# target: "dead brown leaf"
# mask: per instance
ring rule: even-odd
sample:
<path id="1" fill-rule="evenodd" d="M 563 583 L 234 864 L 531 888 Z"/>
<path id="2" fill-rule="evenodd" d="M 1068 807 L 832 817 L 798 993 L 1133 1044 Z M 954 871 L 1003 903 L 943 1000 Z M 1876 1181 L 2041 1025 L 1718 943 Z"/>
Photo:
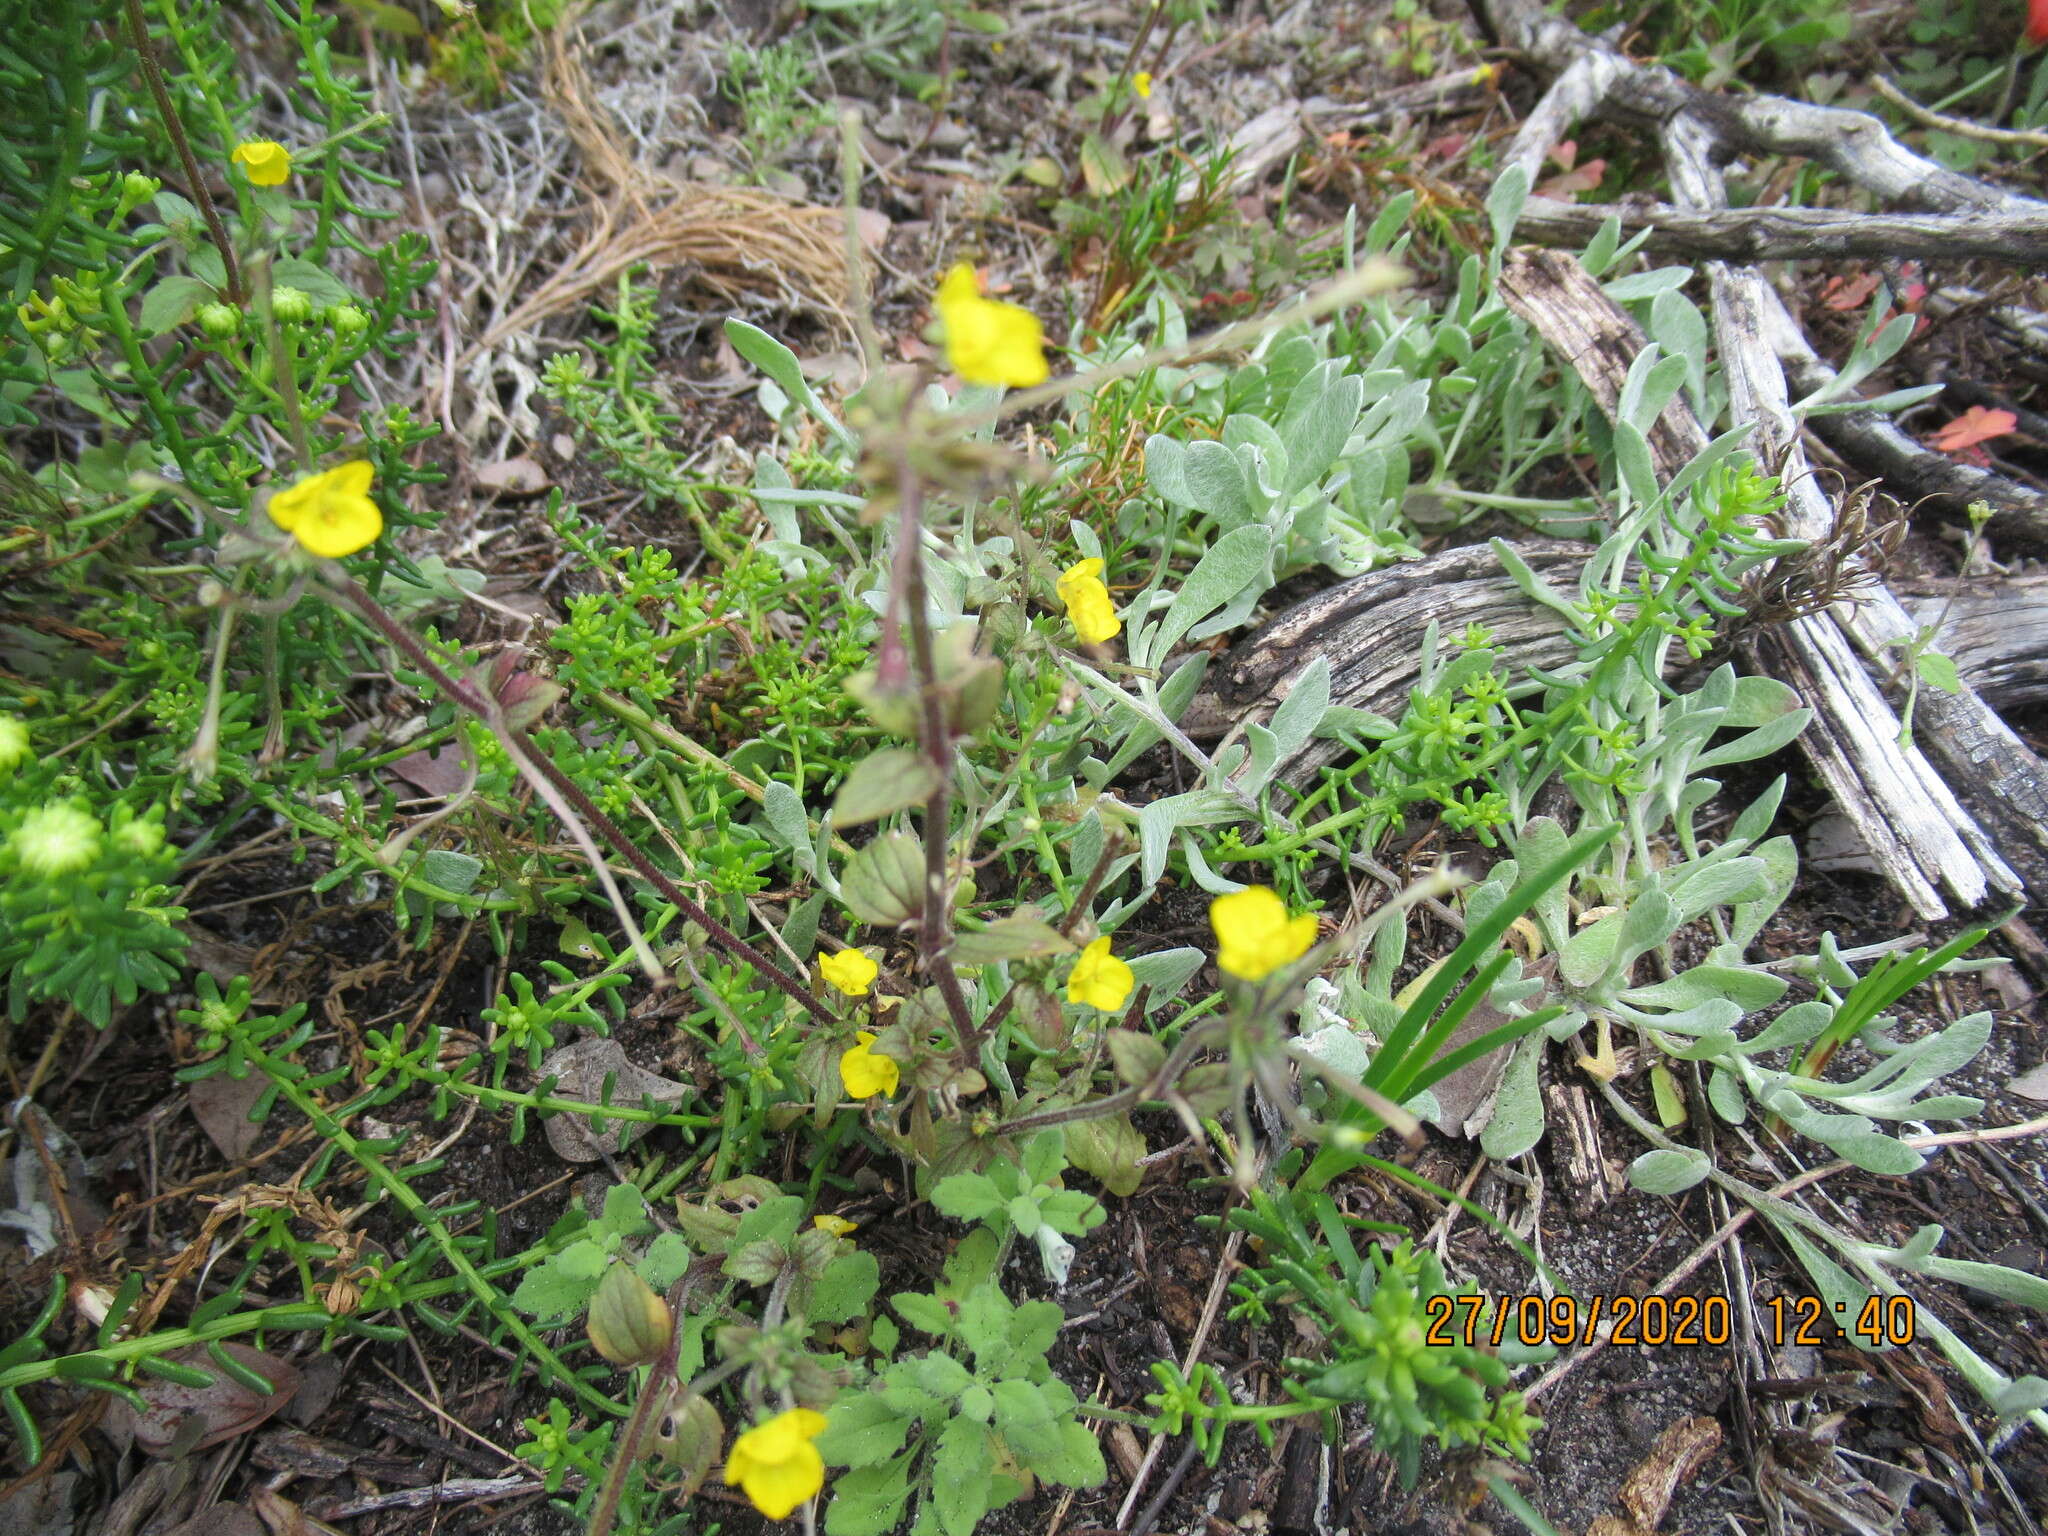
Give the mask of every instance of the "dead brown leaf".
<path id="1" fill-rule="evenodd" d="M 664 1106 L 679 1102 L 689 1090 L 686 1086 L 634 1065 L 616 1040 L 589 1039 L 560 1048 L 542 1060 L 541 1074 L 558 1079 L 552 1096 L 596 1105 L 603 1102 L 606 1078 L 611 1078 L 610 1103 L 636 1107 L 645 1096 Z M 590 1121 L 574 1113 L 553 1114 L 545 1123 L 546 1136 L 557 1155 L 571 1162 L 593 1162 L 608 1154 L 617 1154 L 639 1129 L 620 1119 L 608 1120 L 602 1133 L 594 1132 Z"/>

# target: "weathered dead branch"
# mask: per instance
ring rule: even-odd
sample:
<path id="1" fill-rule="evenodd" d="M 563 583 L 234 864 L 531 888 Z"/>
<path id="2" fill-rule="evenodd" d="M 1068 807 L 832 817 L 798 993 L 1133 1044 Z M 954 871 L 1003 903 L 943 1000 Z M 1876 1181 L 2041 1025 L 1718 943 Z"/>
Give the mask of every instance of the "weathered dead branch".
<path id="1" fill-rule="evenodd" d="M 1923 692 L 1916 741 L 1901 748 L 1898 717 L 1866 658 L 1889 674 L 1916 625 L 1879 581 L 1862 601 L 1810 614 L 1754 638 L 1759 664 L 1799 686 L 1818 716 L 1802 741 L 1810 759 L 1893 882 L 1924 917 L 1944 916 L 1951 901 L 1970 907 L 2029 886 L 2048 890 L 2048 772 L 1975 692 L 1967 689 L 1933 707 Z M 1768 97 L 1728 101 L 1703 93 L 1661 68 L 1636 64 L 1525 0 L 1487 0 L 1484 12 L 1503 41 L 1555 75 L 1555 83 L 1525 121 L 1508 155 L 1534 175 L 1546 151 L 1578 121 L 1597 114 L 1654 127 L 1660 135 L 1677 208 L 1697 218 L 1717 215 L 1728 206 L 1719 166 L 1736 151 L 1798 154 L 1827 164 L 1883 198 L 1935 208 L 2039 217 L 2047 208 L 1935 166 L 1898 144 L 1875 117 Z M 1706 265 L 1717 343 L 1735 420 L 1754 422 L 1758 458 L 1781 468 L 1788 491 L 1787 532 L 1810 540 L 1829 536 L 1836 510 L 1806 464 L 1771 328 L 1783 310 L 1758 270 L 1711 259 Z M 1920 749 L 1938 752 L 1946 777 Z"/>

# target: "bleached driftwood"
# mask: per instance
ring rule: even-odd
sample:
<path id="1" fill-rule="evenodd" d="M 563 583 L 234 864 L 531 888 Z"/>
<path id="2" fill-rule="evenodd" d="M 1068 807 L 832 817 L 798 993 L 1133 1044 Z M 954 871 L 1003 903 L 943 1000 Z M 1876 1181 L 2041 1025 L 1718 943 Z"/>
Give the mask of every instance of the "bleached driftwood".
<path id="1" fill-rule="evenodd" d="M 1887 643 L 1912 636 L 1914 624 L 1880 583 L 1861 602 L 1807 615 L 1755 638 L 1761 664 L 1801 689 L 1818 715 L 1802 742 L 1813 764 L 1868 843 L 1885 873 L 1925 918 L 1945 916 L 1951 902 L 1973 907 L 2031 884 L 2048 891 L 2048 851 L 2038 822 L 2025 842 L 2012 845 L 2013 822 L 2001 813 L 1995 833 L 1976 818 L 1918 745 L 1938 734 L 1949 776 L 1969 779 L 1971 799 L 1987 807 L 2013 790 L 2048 792 L 2041 766 L 1974 691 L 1944 697 L 1936 717 L 1922 714 L 1916 744 L 1900 748 L 1897 713 L 1863 659 L 1898 655 Z M 1581 119 L 1597 114 L 1653 126 L 1660 135 L 1677 208 L 1700 216 L 1726 209 L 1719 160 L 1736 149 L 1800 154 L 1830 165 L 1883 197 L 1943 209 L 2038 215 L 2043 206 L 1962 177 L 1911 153 L 1867 115 L 1761 96 L 1732 101 L 1709 95 L 1655 66 L 1638 65 L 1526 0 L 1482 0 L 1501 41 L 1556 75 L 1551 88 L 1524 122 L 1507 157 L 1535 175 L 1546 152 Z M 1784 374 L 1766 326 L 1776 322 L 1780 303 L 1757 269 L 1710 260 L 1706 265 L 1717 343 L 1735 420 L 1755 422 L 1757 456 L 1781 469 L 1788 493 L 1787 532 L 1818 540 L 1832 533 L 1836 510 L 1806 466 Z M 1996 782 L 1984 781 L 1985 752 L 1997 756 Z M 2003 854 L 2010 850 L 2035 881 L 2025 881 Z"/>

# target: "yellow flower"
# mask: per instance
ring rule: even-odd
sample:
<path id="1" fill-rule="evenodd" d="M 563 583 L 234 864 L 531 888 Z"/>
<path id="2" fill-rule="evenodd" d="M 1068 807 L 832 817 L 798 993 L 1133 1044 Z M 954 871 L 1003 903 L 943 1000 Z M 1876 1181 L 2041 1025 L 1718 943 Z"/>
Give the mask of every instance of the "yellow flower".
<path id="1" fill-rule="evenodd" d="M 1475 68 L 1472 77 L 1472 83 L 1481 86 L 1489 86 L 1495 83 L 1501 72 L 1501 65 L 1491 62 L 1486 62 Z"/>
<path id="2" fill-rule="evenodd" d="M 261 187 L 273 187 L 283 184 L 290 176 L 292 156 L 283 145 L 271 140 L 258 139 L 241 142 L 230 155 L 233 162 L 242 165 L 251 184 Z"/>
<path id="3" fill-rule="evenodd" d="M 267 509 L 274 524 L 291 533 L 301 546 L 320 558 L 339 558 L 362 550 L 381 536 L 383 517 L 368 494 L 374 472 L 369 462 L 358 460 L 300 479 L 288 488 L 272 494 Z"/>
<path id="4" fill-rule="evenodd" d="M 842 1054 L 839 1064 L 841 1081 L 848 1096 L 854 1099 L 866 1099 L 876 1095 L 893 1096 L 900 1083 L 900 1066 L 893 1058 L 872 1053 L 869 1048 L 876 1038 L 874 1033 L 863 1031 L 856 1034 L 857 1045 Z"/>
<path id="5" fill-rule="evenodd" d="M 1149 99 L 1152 92 L 1153 77 L 1149 71 L 1139 70 L 1131 76 L 1131 86 L 1140 99 Z"/>
<path id="6" fill-rule="evenodd" d="M 1130 966 L 1110 953 L 1111 939 L 1106 935 L 1097 938 L 1084 948 L 1070 976 L 1065 996 L 1070 1003 L 1081 1004 L 1103 1011 L 1114 1011 L 1122 1007 L 1133 988 L 1135 979 Z"/>
<path id="7" fill-rule="evenodd" d="M 757 1510 L 770 1519 L 782 1520 L 823 1489 L 824 1461 L 812 1442 L 827 1426 L 826 1416 L 809 1409 L 792 1409 L 750 1429 L 735 1439 L 723 1476 L 727 1485 L 739 1484 Z"/>
<path id="8" fill-rule="evenodd" d="M 1313 913 L 1289 918 L 1285 904 L 1271 888 L 1254 887 L 1215 899 L 1210 906 L 1210 920 L 1219 940 L 1217 963 L 1224 972 L 1255 982 L 1302 957 L 1316 942 L 1317 921 Z"/>
<path id="9" fill-rule="evenodd" d="M 833 1214 L 820 1214 L 813 1217 L 814 1228 L 841 1237 L 849 1235 L 858 1229 L 859 1224 Z"/>
<path id="10" fill-rule="evenodd" d="M 1067 609 L 1069 619 L 1080 639 L 1089 644 L 1099 644 L 1115 637 L 1122 630 L 1107 588 L 1101 577 L 1105 567 L 1102 558 L 1089 558 L 1071 567 L 1058 579 L 1056 590 Z"/>
<path id="11" fill-rule="evenodd" d="M 937 292 L 936 307 L 944 329 L 944 344 L 948 360 L 956 372 L 969 383 L 998 386 L 1027 387 L 1044 382 L 1050 373 L 1043 352 L 1043 331 L 1037 317 L 1021 306 L 982 297 L 973 267 L 963 262 L 951 268 Z"/>
<path id="12" fill-rule="evenodd" d="M 859 949 L 849 948 L 819 960 L 819 969 L 825 980 L 842 993 L 855 997 L 866 996 L 879 973 L 879 967 L 875 961 Z"/>

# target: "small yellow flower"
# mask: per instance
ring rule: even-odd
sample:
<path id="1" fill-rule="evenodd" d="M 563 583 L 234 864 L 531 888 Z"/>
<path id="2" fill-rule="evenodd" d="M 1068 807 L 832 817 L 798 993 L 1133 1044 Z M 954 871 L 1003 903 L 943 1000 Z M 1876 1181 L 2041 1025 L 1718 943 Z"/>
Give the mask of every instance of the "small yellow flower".
<path id="1" fill-rule="evenodd" d="M 1116 636 L 1122 628 L 1102 577 L 1104 562 L 1099 558 L 1089 558 L 1071 567 L 1058 579 L 1056 590 L 1067 609 L 1069 619 L 1080 639 L 1089 644 L 1101 644 Z"/>
<path id="2" fill-rule="evenodd" d="M 369 462 L 358 460 L 300 479 L 288 488 L 272 494 L 267 508 L 272 521 L 288 532 L 309 552 L 321 558 L 340 558 L 365 548 L 382 534 L 383 516 L 368 494 L 374 471 Z"/>
<path id="3" fill-rule="evenodd" d="M 1493 62 L 1486 62 L 1475 68 L 1472 77 L 1472 83 L 1479 86 L 1489 86 L 1495 83 L 1501 74 L 1501 66 Z"/>
<path id="4" fill-rule="evenodd" d="M 849 948 L 823 958 L 819 962 L 819 969 L 825 980 L 842 993 L 855 997 L 866 996 L 879 973 L 879 967 L 875 961 L 859 949 Z"/>
<path id="5" fill-rule="evenodd" d="M 1043 330 L 1037 317 L 1019 305 L 983 298 L 972 266 L 961 262 L 950 269 L 937 292 L 936 307 L 944 329 L 944 350 L 953 369 L 970 384 L 1027 388 L 1045 381 L 1050 371 L 1043 352 Z"/>
<path id="6" fill-rule="evenodd" d="M 1130 966 L 1110 953 L 1111 939 L 1106 935 L 1097 938 L 1085 947 L 1071 972 L 1065 996 L 1070 1003 L 1081 1004 L 1103 1011 L 1113 1011 L 1122 1008 L 1133 988 L 1135 979 Z"/>
<path id="7" fill-rule="evenodd" d="M 274 187 L 282 184 L 290 177 L 292 156 L 283 145 L 271 140 L 258 139 L 241 142 L 232 153 L 231 160 L 243 167 L 251 184 L 261 187 Z"/>
<path id="8" fill-rule="evenodd" d="M 1316 942 L 1317 921 L 1313 913 L 1290 918 L 1283 900 L 1269 887 L 1252 887 L 1217 899 L 1211 903 L 1210 920 L 1219 942 L 1217 964 L 1226 973 L 1255 982 L 1301 958 Z"/>
<path id="9" fill-rule="evenodd" d="M 759 1512 L 773 1520 L 783 1520 L 823 1489 L 825 1463 L 812 1442 L 827 1426 L 826 1416 L 812 1410 L 798 1408 L 783 1413 L 743 1433 L 734 1441 L 724 1473 L 725 1483 L 740 1486 Z"/>
<path id="10" fill-rule="evenodd" d="M 1152 93 L 1153 77 L 1151 73 L 1140 69 L 1132 75 L 1131 80 L 1132 88 L 1140 99 L 1149 99 Z"/>
<path id="11" fill-rule="evenodd" d="M 838 1237 L 847 1236 L 857 1230 L 859 1224 L 834 1214 L 820 1214 L 813 1217 L 814 1228 Z"/>
<path id="12" fill-rule="evenodd" d="M 893 1096 L 900 1083 L 900 1066 L 893 1058 L 872 1053 L 869 1048 L 877 1037 L 872 1033 L 863 1031 L 856 1034 L 857 1045 L 841 1054 L 839 1072 L 844 1089 L 850 1098 L 863 1100 L 876 1095 Z"/>

